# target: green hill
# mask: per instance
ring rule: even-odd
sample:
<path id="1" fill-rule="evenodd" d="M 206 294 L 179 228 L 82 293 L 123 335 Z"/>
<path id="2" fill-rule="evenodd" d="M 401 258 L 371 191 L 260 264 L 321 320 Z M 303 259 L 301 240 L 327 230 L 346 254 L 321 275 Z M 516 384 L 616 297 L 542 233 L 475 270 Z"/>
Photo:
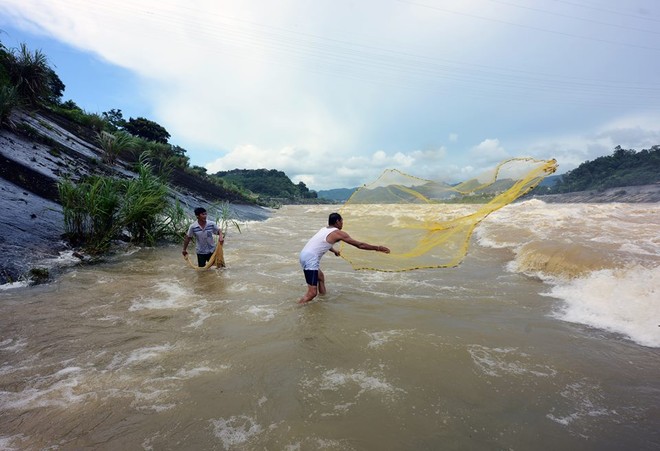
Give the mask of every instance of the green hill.
<path id="1" fill-rule="evenodd" d="M 590 190 L 603 191 L 610 188 L 630 186 L 650 185 L 660 182 L 660 145 L 656 145 L 648 149 L 644 149 L 638 152 L 632 149 L 627 150 L 617 146 L 612 155 L 600 157 L 583 163 L 575 169 L 564 174 L 561 178 L 548 192 L 553 193 L 565 193 Z"/>
<path id="2" fill-rule="evenodd" d="M 234 169 L 229 171 L 219 171 L 212 176 L 221 181 L 233 185 L 250 192 L 257 198 L 260 203 L 268 204 L 277 203 L 315 203 L 319 202 L 317 193 L 308 189 L 304 182 L 294 184 L 291 180 L 284 172 L 273 169 Z"/>

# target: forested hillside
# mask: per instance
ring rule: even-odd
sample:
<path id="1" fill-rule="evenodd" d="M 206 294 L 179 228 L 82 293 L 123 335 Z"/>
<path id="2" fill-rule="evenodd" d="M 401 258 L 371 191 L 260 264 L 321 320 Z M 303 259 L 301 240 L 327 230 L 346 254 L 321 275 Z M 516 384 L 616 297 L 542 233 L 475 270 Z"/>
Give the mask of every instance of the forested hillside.
<path id="1" fill-rule="evenodd" d="M 273 169 L 258 169 L 254 170 L 248 169 L 235 169 L 230 171 L 221 171 L 214 174 L 213 176 L 221 180 L 256 194 L 260 199 L 272 201 L 275 200 L 287 202 L 304 200 L 309 201 L 313 201 L 317 199 L 317 193 L 308 189 L 304 182 L 294 184 L 284 172 Z"/>
<path id="2" fill-rule="evenodd" d="M 660 182 L 660 145 L 656 145 L 648 149 L 644 149 L 638 152 L 631 149 L 623 149 L 620 145 L 616 147 L 612 155 L 600 157 L 583 163 L 575 169 L 564 174 L 555 185 L 550 189 L 549 193 L 565 193 L 591 190 L 602 191 L 609 188 L 646 185 L 654 184 Z"/>

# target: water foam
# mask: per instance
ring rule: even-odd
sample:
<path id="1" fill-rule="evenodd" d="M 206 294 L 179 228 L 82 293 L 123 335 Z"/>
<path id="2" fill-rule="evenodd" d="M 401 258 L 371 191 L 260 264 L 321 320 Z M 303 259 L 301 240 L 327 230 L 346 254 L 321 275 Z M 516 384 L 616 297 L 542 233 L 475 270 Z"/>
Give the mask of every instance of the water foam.
<path id="1" fill-rule="evenodd" d="M 120 353 L 116 354 L 107 368 L 113 370 L 118 368 L 127 367 L 138 363 L 142 363 L 146 361 L 155 359 L 173 350 L 174 346 L 167 343 L 162 345 L 140 348 L 132 351 L 127 357 Z"/>
<path id="2" fill-rule="evenodd" d="M 583 324 L 621 334 L 642 345 L 652 347 L 660 347 L 660 266 L 653 268 L 637 267 L 633 268 L 596 271 L 585 277 L 566 281 L 558 281 L 546 295 L 562 299 L 565 303 L 559 311 L 555 312 L 555 316 L 563 320 Z"/>
<path id="3" fill-rule="evenodd" d="M 203 307 L 195 307 L 190 311 L 198 318 L 187 326 L 187 327 L 195 329 L 200 327 L 205 321 L 207 319 L 215 315 L 206 311 L 205 311 Z M 207 302 L 203 301 L 203 306 L 207 306 Z"/>
<path id="4" fill-rule="evenodd" d="M 278 310 L 267 305 L 257 305 L 255 306 L 250 306 L 243 309 L 241 313 L 243 316 L 254 319 L 264 322 L 270 321 L 275 318 Z"/>
<path id="5" fill-rule="evenodd" d="M 358 396 L 365 392 L 370 391 L 389 393 L 394 393 L 397 389 L 388 382 L 375 376 L 369 375 L 365 371 L 347 372 L 343 372 L 336 369 L 332 369 L 323 373 L 319 385 L 320 390 L 328 390 L 335 391 L 349 384 L 356 384 L 359 388 Z"/>
<path id="6" fill-rule="evenodd" d="M 20 281 L 12 282 L 0 285 L 0 290 L 3 291 L 14 289 L 23 288 L 29 286 L 29 282 L 26 280 L 22 281 Z"/>
<path id="7" fill-rule="evenodd" d="M 366 347 L 373 348 L 378 348 L 394 339 L 407 335 L 411 331 L 401 330 L 387 330 L 389 331 L 371 332 L 364 331 L 372 339 Z"/>
<path id="8" fill-rule="evenodd" d="M 24 447 L 19 445 L 15 445 L 15 443 L 25 440 L 27 438 L 22 434 L 18 434 L 13 436 L 0 436 L 0 450 L 7 451 L 12 451 L 24 449 Z"/>
<path id="9" fill-rule="evenodd" d="M 23 410 L 31 408 L 56 407 L 67 407 L 73 404 L 81 403 L 90 398 L 96 395 L 92 393 L 80 394 L 75 394 L 75 389 L 80 386 L 81 369 L 77 367 L 67 367 L 51 375 L 41 377 L 38 383 L 39 387 L 48 382 L 48 386 L 44 388 L 36 387 L 29 387 L 17 392 L 0 391 L 0 405 L 5 409 L 14 409 Z"/>
<path id="10" fill-rule="evenodd" d="M 163 296 L 153 296 L 145 298 L 140 298 L 132 301 L 129 311 L 134 311 L 156 309 L 175 309 L 187 307 L 187 300 L 191 295 L 186 289 L 184 284 L 175 280 L 173 281 L 157 283 L 154 287 L 156 291 L 163 294 Z"/>
<path id="11" fill-rule="evenodd" d="M 490 348 L 479 345 L 473 345 L 468 347 L 468 351 L 475 365 L 479 368 L 481 372 L 489 376 L 497 377 L 510 376 L 526 376 L 531 375 L 539 377 L 553 377 L 557 374 L 556 370 L 546 365 L 532 362 L 530 356 L 524 353 L 520 352 L 515 348 Z"/>
<path id="12" fill-rule="evenodd" d="M 214 435 L 221 440 L 225 449 L 235 449 L 237 446 L 246 444 L 249 440 L 263 432 L 263 428 L 251 417 L 244 415 L 233 416 L 228 419 L 222 418 L 210 421 L 214 429 Z"/>
<path id="13" fill-rule="evenodd" d="M 604 399 L 598 387 L 582 381 L 567 385 L 559 394 L 569 403 L 566 407 L 567 412 L 559 413 L 560 407 L 553 408 L 553 412 L 548 413 L 546 417 L 564 426 L 568 426 L 575 422 L 587 418 L 606 416 L 612 414 L 616 414 L 616 411 L 607 408 L 601 405 Z"/>
<path id="14" fill-rule="evenodd" d="M 27 346 L 27 340 L 21 337 L 17 339 L 13 338 L 7 339 L 0 341 L 0 350 L 10 352 L 19 352 Z"/>

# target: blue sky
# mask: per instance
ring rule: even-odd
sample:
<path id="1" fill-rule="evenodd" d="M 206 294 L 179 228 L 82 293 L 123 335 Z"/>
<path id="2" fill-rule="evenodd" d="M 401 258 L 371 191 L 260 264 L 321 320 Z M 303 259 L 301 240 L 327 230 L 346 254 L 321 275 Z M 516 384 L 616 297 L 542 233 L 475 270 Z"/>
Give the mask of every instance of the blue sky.
<path id="1" fill-rule="evenodd" d="M 25 42 L 31 50 L 42 49 L 66 86 L 65 96 L 90 113 L 121 109 L 126 117 L 146 117 L 164 126 L 172 136 L 170 142 L 186 149 L 192 165 L 205 166 L 210 172 L 240 168 L 278 169 L 315 190 L 357 186 L 369 182 L 389 167 L 420 177 L 452 182 L 462 180 L 510 157 L 557 158 L 560 174 L 598 156 L 611 154 L 616 145 L 639 150 L 660 144 L 660 3 L 656 0 L 453 0 L 280 0 L 276 1 L 236 0 L 0 0 L 0 40 L 10 48 Z"/>

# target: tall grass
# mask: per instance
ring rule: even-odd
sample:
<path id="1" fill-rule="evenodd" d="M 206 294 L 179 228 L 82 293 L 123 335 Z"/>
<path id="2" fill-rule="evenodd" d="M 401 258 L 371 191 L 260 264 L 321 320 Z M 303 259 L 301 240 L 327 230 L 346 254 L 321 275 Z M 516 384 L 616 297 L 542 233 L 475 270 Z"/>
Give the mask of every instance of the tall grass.
<path id="1" fill-rule="evenodd" d="M 111 239 L 115 237 L 120 229 L 120 224 L 117 220 L 117 214 L 120 203 L 120 194 L 117 181 L 108 177 L 92 176 L 76 185 L 70 180 L 66 179 L 58 184 L 59 193 L 63 208 L 64 216 L 65 235 L 73 245 L 83 245 L 92 253 L 100 253 L 108 249 Z"/>
<path id="2" fill-rule="evenodd" d="M 12 83 L 16 88 L 20 97 L 31 104 L 35 105 L 39 103 L 48 96 L 49 90 L 49 78 L 50 76 L 48 62 L 44 53 L 39 50 L 31 52 L 23 42 L 17 50 L 10 51 L 10 58 L 8 68 L 9 75 Z"/>
<path id="3" fill-rule="evenodd" d="M 85 196 L 88 215 L 91 224 L 90 237 L 91 242 L 98 248 L 98 251 L 103 251 L 109 247 L 111 238 L 117 235 L 120 230 L 121 225 L 117 218 L 121 200 L 120 195 L 117 189 L 118 184 L 116 180 L 106 177 L 95 176 L 90 178 Z"/>
<path id="4" fill-rule="evenodd" d="M 64 211 L 65 235 L 72 244 L 84 247 L 88 252 L 96 254 L 108 251 L 112 241 L 127 233 L 132 243 L 151 245 L 162 239 L 180 239 L 184 215 L 180 205 L 170 206 L 167 199 L 168 189 L 161 179 L 154 175 L 148 165 L 143 164 L 138 167 L 138 175 L 135 179 L 121 180 L 99 176 L 92 176 L 76 184 L 69 180 L 63 180 L 58 185 L 59 192 Z"/>
<path id="5" fill-rule="evenodd" d="M 229 203 L 225 201 L 217 205 L 217 217 L 216 222 L 223 235 L 226 235 L 230 227 L 236 229 L 240 234 L 241 232 L 240 225 L 236 216 Z"/>
<path id="6" fill-rule="evenodd" d="M 2 85 L 0 88 L 0 127 L 7 127 L 12 128 L 13 124 L 10 117 L 13 110 L 19 104 L 19 99 L 17 91 L 15 87 L 8 85 Z"/>
<path id="7" fill-rule="evenodd" d="M 155 231 L 157 236 L 164 240 L 176 242 L 180 241 L 187 229 L 189 220 L 185 210 L 179 201 L 177 199 L 173 204 L 169 204 L 164 211 L 159 219 L 158 226 Z"/>
<path id="8" fill-rule="evenodd" d="M 76 185 L 69 179 L 62 179 L 58 184 L 59 195 L 63 209 L 65 237 L 73 244 L 77 245 L 81 244 L 85 241 L 85 237 L 89 235 L 88 212 L 84 193 L 86 187 L 81 184 Z"/>
<path id="9" fill-rule="evenodd" d="M 135 143 L 135 139 L 129 134 L 125 132 L 117 132 L 113 134 L 102 130 L 100 133 L 97 133 L 97 139 L 101 148 L 103 151 L 103 160 L 108 164 L 114 164 L 120 153 L 133 147 Z"/>
<path id="10" fill-rule="evenodd" d="M 166 210 L 168 189 L 161 179 L 153 174 L 149 165 L 140 164 L 138 168 L 138 178 L 124 182 L 122 203 L 119 213 L 120 220 L 130 233 L 133 242 L 153 245 L 159 238 L 156 232 L 159 228 L 157 223 L 159 216 Z"/>

